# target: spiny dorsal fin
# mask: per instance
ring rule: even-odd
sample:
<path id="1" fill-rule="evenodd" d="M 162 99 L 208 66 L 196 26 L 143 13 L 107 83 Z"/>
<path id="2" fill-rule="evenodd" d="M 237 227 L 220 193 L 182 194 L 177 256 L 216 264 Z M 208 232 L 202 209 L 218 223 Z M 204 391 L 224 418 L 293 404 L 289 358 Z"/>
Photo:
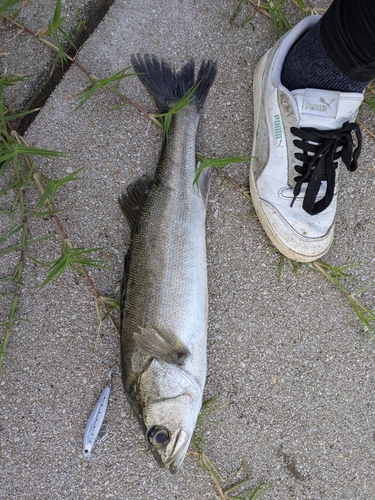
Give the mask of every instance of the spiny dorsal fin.
<path id="1" fill-rule="evenodd" d="M 141 333 L 134 333 L 134 337 L 140 349 L 146 353 L 158 359 L 161 359 L 167 362 L 179 365 L 183 365 L 184 361 L 190 354 L 190 352 L 186 346 L 173 334 L 167 331 L 159 332 L 152 327 L 140 328 Z"/>
<path id="2" fill-rule="evenodd" d="M 154 176 L 151 174 L 146 174 L 141 177 L 132 183 L 126 188 L 126 192 L 122 192 L 118 199 L 119 203 L 131 229 L 133 229 L 138 215 L 148 194 L 150 186 Z"/>

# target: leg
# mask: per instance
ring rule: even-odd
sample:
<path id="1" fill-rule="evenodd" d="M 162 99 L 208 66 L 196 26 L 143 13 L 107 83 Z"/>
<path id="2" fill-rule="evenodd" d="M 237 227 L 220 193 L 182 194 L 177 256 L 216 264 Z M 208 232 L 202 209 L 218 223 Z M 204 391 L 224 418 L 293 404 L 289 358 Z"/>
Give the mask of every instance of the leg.
<path id="1" fill-rule="evenodd" d="M 362 92 L 370 81 L 375 77 L 375 2 L 371 0 L 335 0 L 320 21 L 299 40 L 293 46 L 287 56 L 283 66 L 281 79 L 283 83 L 290 91 L 301 88 L 316 88 L 346 92 Z"/>

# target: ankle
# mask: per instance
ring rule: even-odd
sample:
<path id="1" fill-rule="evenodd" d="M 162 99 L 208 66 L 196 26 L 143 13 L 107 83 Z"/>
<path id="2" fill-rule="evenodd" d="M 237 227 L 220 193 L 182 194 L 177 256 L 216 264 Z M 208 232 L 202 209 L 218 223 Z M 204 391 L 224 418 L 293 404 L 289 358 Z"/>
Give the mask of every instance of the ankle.
<path id="1" fill-rule="evenodd" d="M 310 88 L 330 90 L 345 92 L 363 92 L 369 82 L 358 81 L 348 77 L 330 58 L 322 42 L 321 31 L 321 21 L 320 21 L 296 42 L 289 52 L 284 62 L 281 76 L 281 80 L 284 86 L 290 91 L 298 89 Z"/>

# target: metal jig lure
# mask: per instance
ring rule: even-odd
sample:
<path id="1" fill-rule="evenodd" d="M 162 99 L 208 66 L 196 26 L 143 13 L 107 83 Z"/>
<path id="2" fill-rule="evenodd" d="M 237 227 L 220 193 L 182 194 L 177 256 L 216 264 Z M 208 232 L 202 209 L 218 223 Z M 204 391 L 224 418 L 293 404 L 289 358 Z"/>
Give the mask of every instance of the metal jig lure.
<path id="1" fill-rule="evenodd" d="M 112 383 L 112 373 L 116 367 L 113 367 L 108 374 L 109 381 L 99 398 L 91 414 L 85 429 L 83 447 L 83 458 L 92 463 L 92 451 L 97 440 L 100 430 L 102 426 L 108 404 Z"/>

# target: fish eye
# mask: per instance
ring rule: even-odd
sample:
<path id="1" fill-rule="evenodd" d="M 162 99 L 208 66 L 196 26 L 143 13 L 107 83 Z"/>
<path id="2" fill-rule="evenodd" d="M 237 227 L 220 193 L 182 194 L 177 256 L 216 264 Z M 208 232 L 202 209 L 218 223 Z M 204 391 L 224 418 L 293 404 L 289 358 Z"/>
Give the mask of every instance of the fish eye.
<path id="1" fill-rule="evenodd" d="M 169 432 L 166 428 L 157 426 L 154 426 L 148 431 L 147 438 L 150 443 L 151 444 L 156 447 L 160 447 L 165 445 L 169 442 L 170 438 Z"/>

